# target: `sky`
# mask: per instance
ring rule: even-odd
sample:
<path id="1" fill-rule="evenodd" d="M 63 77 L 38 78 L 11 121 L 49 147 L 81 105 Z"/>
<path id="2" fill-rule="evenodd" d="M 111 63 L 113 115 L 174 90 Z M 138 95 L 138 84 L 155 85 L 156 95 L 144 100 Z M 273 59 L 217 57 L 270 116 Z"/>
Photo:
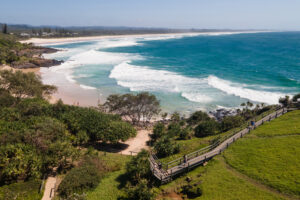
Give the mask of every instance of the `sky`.
<path id="1" fill-rule="evenodd" d="M 77 26 L 118 26 L 141 27 L 187 28 L 246 29 L 296 30 L 300 30 L 300 0 L 0 0 L 0 23 L 42 25 Z"/>

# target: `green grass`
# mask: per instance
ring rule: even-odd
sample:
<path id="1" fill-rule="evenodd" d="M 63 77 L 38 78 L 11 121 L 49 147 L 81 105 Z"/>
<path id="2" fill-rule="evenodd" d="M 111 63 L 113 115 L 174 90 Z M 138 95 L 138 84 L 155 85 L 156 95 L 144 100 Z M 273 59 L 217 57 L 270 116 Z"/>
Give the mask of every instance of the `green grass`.
<path id="1" fill-rule="evenodd" d="M 41 180 L 29 180 L 31 181 L 15 183 L 8 185 L 7 185 L 0 187 L 0 199 L 3 200 L 40 200 L 42 197 L 42 193 L 39 193 L 40 186 L 41 184 Z"/>
<path id="2" fill-rule="evenodd" d="M 99 155 L 100 155 L 102 160 L 110 167 L 114 169 L 115 169 L 115 171 L 107 173 L 101 180 L 101 181 L 97 187 L 92 191 L 87 192 L 87 200 L 99 200 L 97 199 L 106 200 L 117 200 L 118 198 L 119 197 L 124 195 L 124 193 L 120 188 L 120 184 L 125 180 L 122 180 L 125 170 L 126 163 L 131 160 L 131 156 L 127 156 L 114 153 L 110 153 L 100 152 Z"/>
<path id="3" fill-rule="evenodd" d="M 228 200 L 237 199 L 242 200 L 265 199 L 263 200 L 274 199 L 283 199 L 277 195 L 263 189 L 251 183 L 246 180 L 235 175 L 231 170 L 227 169 L 224 160 L 219 155 L 213 159 L 204 167 L 199 167 L 193 170 L 187 174 L 181 177 L 176 179 L 172 182 L 166 185 L 161 186 L 160 190 L 168 193 L 174 191 L 178 193 L 180 192 L 180 187 L 187 184 L 186 179 L 188 176 L 192 181 L 192 182 L 200 185 L 202 189 L 203 195 L 195 199 L 200 200 Z"/>
<path id="4" fill-rule="evenodd" d="M 258 127 L 253 133 L 257 136 L 274 136 L 285 135 L 300 134 L 300 110 L 295 110 L 297 111 L 290 112 L 276 119 L 266 123 L 262 126 Z"/>
<path id="5" fill-rule="evenodd" d="M 248 127 L 248 122 L 252 120 L 249 120 L 245 123 L 240 127 L 234 128 L 226 132 L 217 135 L 209 136 L 201 138 L 193 137 L 192 139 L 186 140 L 180 140 L 176 141 L 180 146 L 180 152 L 176 154 L 169 156 L 168 157 L 159 159 L 162 163 L 167 163 L 176 159 L 181 158 L 185 155 L 201 149 L 211 144 L 209 143 L 216 138 L 220 137 L 223 142 L 227 137 L 232 135 L 247 127 Z M 273 108 L 269 110 L 260 115 L 256 116 L 255 119 L 257 121 L 261 119 L 265 116 L 269 114 L 274 112 L 275 111 Z"/>
<path id="6" fill-rule="evenodd" d="M 270 186 L 282 192 L 287 193 L 300 195 L 300 136 L 285 136 L 287 137 L 264 138 L 249 138 L 240 140 L 226 150 L 224 154 L 227 162 L 234 168 L 250 177 L 258 180 L 265 184 Z"/>
<path id="7" fill-rule="evenodd" d="M 120 189 L 119 188 L 120 183 L 118 180 L 118 178 L 126 171 L 122 170 L 117 170 L 119 171 L 112 172 L 107 175 L 102 179 L 100 183 L 95 190 L 91 191 L 87 193 L 87 200 L 99 200 L 97 199 L 106 200 L 117 200 L 120 196 L 124 195 L 124 192 Z"/>
<path id="8" fill-rule="evenodd" d="M 265 184 L 281 192 L 289 194 L 300 195 L 300 135 L 296 135 L 300 133 L 300 111 L 293 111 L 258 128 L 244 138 L 239 140 L 227 149 L 224 154 L 227 162 L 234 168 L 250 177 L 260 181 Z"/>

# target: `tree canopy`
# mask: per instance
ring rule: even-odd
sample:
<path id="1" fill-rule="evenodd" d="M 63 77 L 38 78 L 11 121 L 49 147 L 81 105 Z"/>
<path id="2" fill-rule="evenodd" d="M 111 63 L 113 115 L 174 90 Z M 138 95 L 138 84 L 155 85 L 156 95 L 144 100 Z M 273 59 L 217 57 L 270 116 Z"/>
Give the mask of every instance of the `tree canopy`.
<path id="1" fill-rule="evenodd" d="M 141 121 L 145 123 L 151 120 L 153 116 L 159 114 L 160 110 L 160 104 L 155 95 L 152 95 L 146 92 L 143 92 L 136 95 L 131 94 L 117 95 L 119 94 L 111 95 L 107 98 L 107 100 L 103 106 L 107 111 L 113 113 L 118 114 L 123 117 L 128 119 L 129 120 L 134 124 L 139 124 Z"/>

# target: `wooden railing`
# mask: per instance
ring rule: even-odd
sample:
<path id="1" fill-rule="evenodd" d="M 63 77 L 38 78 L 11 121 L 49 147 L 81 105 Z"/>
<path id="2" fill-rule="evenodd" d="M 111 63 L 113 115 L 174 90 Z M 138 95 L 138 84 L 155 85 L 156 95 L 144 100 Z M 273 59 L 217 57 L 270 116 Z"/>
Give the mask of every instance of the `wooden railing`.
<path id="1" fill-rule="evenodd" d="M 244 128 L 232 134 L 227 135 L 221 138 L 211 145 L 186 155 L 183 157 L 176 159 L 165 164 L 161 163 L 157 158 L 156 155 L 151 153 L 149 160 L 150 162 L 150 167 L 152 172 L 155 177 L 159 179 L 162 183 L 170 181 L 172 177 L 189 169 L 196 166 L 201 164 L 224 151 L 231 144 L 248 133 L 253 129 L 254 129 L 258 126 L 262 125 L 264 122 L 269 121 L 276 118 L 281 115 L 285 114 L 289 110 L 285 108 L 281 108 L 266 116 L 262 116 L 262 118 L 254 123 L 254 125 Z"/>

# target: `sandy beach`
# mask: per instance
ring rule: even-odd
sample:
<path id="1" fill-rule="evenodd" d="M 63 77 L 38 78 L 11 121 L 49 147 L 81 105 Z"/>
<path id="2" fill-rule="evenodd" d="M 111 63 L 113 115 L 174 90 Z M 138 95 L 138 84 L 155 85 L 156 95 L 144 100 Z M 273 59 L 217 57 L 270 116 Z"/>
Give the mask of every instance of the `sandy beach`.
<path id="1" fill-rule="evenodd" d="M 177 33 L 170 33 L 150 34 L 142 34 L 122 35 L 110 35 L 94 36 L 78 37 L 74 37 L 54 38 L 29 38 L 31 39 L 20 41 L 23 43 L 32 43 L 36 45 L 44 45 L 48 44 L 50 44 L 48 45 L 78 42 L 90 41 L 102 39 L 109 39 L 128 38 L 145 37 L 149 37 L 170 36 L 187 36 L 208 35 L 227 35 L 231 34 L 248 33 L 252 33 L 267 32 L 265 31 L 249 31 L 239 32 L 235 31 L 237 32 L 202 32 L 196 33 L 198 32 Z"/>

